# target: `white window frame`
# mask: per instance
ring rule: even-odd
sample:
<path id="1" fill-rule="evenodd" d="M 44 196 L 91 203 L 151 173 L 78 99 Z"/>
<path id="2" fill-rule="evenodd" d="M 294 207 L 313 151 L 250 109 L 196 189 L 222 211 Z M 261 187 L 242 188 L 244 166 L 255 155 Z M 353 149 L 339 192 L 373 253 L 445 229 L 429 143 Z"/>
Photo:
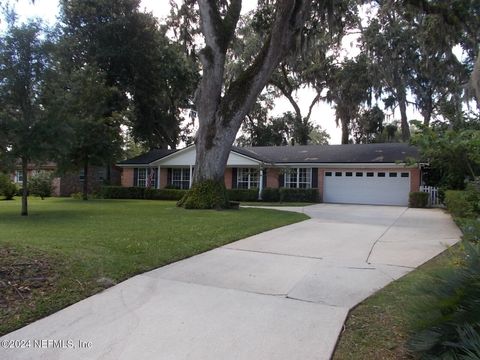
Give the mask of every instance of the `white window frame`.
<path id="1" fill-rule="evenodd" d="M 137 175 L 137 182 L 136 186 L 139 187 L 146 187 L 147 181 L 147 168 L 138 168 Z"/>
<path id="2" fill-rule="evenodd" d="M 236 184 L 238 189 L 259 189 L 260 174 L 259 169 L 255 168 L 237 168 L 237 175 Z"/>
<path id="3" fill-rule="evenodd" d="M 190 187 L 190 168 L 184 167 L 180 168 L 172 168 L 171 171 L 171 181 L 170 185 L 171 185 L 180 189 L 189 189 Z"/>
<path id="4" fill-rule="evenodd" d="M 23 181 L 23 170 L 16 170 L 15 173 L 15 182 L 18 183 L 22 183 Z"/>
<path id="5" fill-rule="evenodd" d="M 283 184 L 285 188 L 291 188 L 308 189 L 312 188 L 312 168 L 289 168 L 284 174 L 284 184 Z"/>

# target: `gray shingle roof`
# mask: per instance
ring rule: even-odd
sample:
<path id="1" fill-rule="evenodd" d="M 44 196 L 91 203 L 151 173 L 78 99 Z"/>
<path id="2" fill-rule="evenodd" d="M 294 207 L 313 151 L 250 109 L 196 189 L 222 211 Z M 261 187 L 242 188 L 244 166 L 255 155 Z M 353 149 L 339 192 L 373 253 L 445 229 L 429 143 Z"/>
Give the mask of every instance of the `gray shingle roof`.
<path id="1" fill-rule="evenodd" d="M 286 163 L 388 163 L 403 162 L 409 158 L 419 160 L 419 153 L 417 148 L 405 143 L 385 143 L 381 144 L 358 144 L 336 145 L 315 145 L 293 146 L 274 146 L 252 147 L 232 147 L 232 150 L 238 153 L 263 162 L 279 164 Z M 154 150 L 131 159 L 120 162 L 119 165 L 133 165 L 148 164 L 173 153 L 179 150 L 169 150 L 162 149 L 158 150 Z"/>
<path id="2" fill-rule="evenodd" d="M 119 162 L 118 165 L 125 165 L 148 164 L 159 159 L 160 159 L 177 151 L 178 150 L 159 149 L 155 149 L 140 155 L 136 157 Z"/>
<path id="3" fill-rule="evenodd" d="M 404 161 L 409 158 L 419 159 L 418 149 L 405 143 L 385 143 L 381 144 L 358 144 L 336 145 L 316 145 L 294 146 L 277 146 L 255 147 L 234 147 L 233 150 L 242 154 L 265 162 L 274 163 L 379 163 L 393 163 L 399 161 Z"/>

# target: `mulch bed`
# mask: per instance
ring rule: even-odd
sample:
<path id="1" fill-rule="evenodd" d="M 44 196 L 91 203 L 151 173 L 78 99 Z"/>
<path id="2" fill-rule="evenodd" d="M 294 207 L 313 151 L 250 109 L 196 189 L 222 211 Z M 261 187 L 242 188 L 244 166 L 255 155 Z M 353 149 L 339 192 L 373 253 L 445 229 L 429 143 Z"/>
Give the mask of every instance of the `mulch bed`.
<path id="1" fill-rule="evenodd" d="M 35 299 L 51 291 L 56 277 L 56 272 L 52 261 L 46 256 L 37 252 L 27 254 L 7 246 L 0 246 L 0 319 L 14 315 L 21 308 L 28 307 L 34 310 L 35 306 Z"/>

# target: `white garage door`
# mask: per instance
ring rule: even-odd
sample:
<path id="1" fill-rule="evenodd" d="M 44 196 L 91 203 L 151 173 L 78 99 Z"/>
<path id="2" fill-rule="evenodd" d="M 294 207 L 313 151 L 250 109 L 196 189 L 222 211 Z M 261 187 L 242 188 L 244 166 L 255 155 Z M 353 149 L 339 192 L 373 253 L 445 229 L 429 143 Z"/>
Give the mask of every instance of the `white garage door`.
<path id="1" fill-rule="evenodd" d="M 382 205 L 400 205 L 404 206 L 408 205 L 408 200 L 410 189 L 410 173 L 406 171 L 326 171 L 324 179 L 324 197 L 323 201 L 327 203 L 371 204 Z"/>

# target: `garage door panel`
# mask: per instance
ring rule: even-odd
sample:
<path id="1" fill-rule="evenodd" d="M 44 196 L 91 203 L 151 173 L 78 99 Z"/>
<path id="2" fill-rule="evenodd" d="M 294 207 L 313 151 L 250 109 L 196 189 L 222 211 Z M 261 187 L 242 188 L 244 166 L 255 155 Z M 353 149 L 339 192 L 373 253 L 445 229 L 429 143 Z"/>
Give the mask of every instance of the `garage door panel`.
<path id="1" fill-rule="evenodd" d="M 385 173 L 386 177 L 378 177 L 378 173 L 375 173 L 373 177 L 367 177 L 366 172 L 361 176 L 356 176 L 355 172 L 350 176 L 346 176 L 344 171 L 341 176 L 335 176 L 335 172 L 330 176 L 325 176 L 324 181 L 324 202 L 341 203 L 391 205 L 400 205 L 404 206 L 408 204 L 408 196 L 410 188 L 410 177 L 402 177 L 400 172 L 397 173 L 397 177 L 390 177 L 388 172 Z"/>

